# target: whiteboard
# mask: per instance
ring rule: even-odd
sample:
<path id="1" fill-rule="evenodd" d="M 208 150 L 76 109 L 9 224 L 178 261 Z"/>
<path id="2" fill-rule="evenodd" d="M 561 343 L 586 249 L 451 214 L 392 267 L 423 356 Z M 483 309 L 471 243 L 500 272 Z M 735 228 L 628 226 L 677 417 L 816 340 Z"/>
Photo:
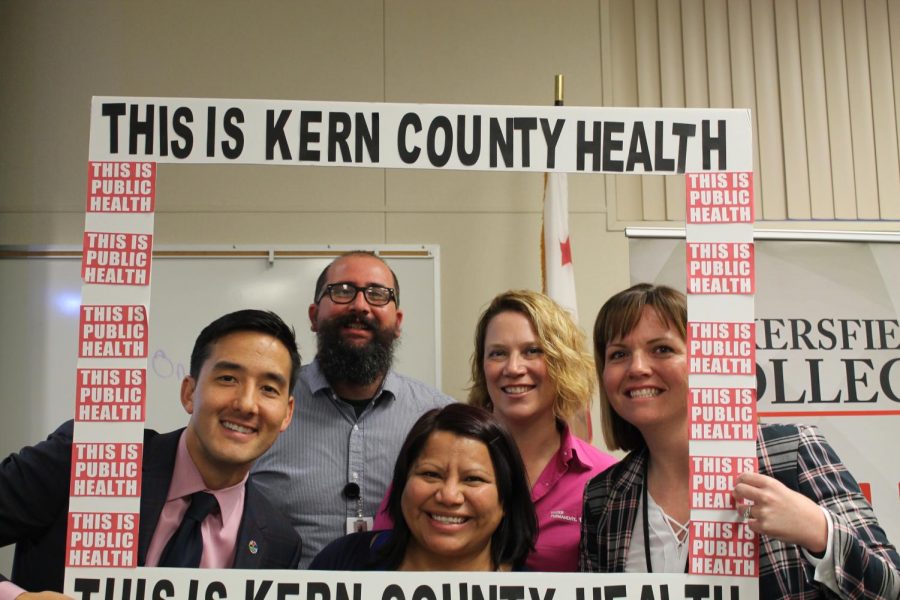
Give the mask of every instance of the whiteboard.
<path id="1" fill-rule="evenodd" d="M 152 265 L 149 325 L 147 426 L 165 432 L 182 426 L 188 421 L 179 401 L 180 382 L 189 369 L 190 352 L 201 329 L 216 318 L 234 310 L 252 308 L 273 310 L 295 328 L 304 365 L 315 357 L 315 338 L 309 327 L 308 308 L 313 298 L 316 277 L 339 253 L 361 247 L 215 247 L 156 248 Z M 0 337 L 0 374 L 6 390 L 2 398 L 4 418 L 0 422 L 0 458 L 45 438 L 48 433 L 74 415 L 78 317 L 81 291 L 80 249 L 18 252 L 0 246 Z M 395 272 L 400 284 L 400 305 L 404 310 L 403 328 L 394 363 L 398 371 L 440 388 L 439 247 L 432 245 L 363 247 L 381 255 Z"/>

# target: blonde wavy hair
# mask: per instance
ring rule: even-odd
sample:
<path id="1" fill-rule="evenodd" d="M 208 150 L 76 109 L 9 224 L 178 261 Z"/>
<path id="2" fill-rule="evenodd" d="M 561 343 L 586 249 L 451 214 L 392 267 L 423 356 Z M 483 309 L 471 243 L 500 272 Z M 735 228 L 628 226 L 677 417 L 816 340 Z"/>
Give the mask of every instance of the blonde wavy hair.
<path id="1" fill-rule="evenodd" d="M 556 398 L 554 404 L 554 415 L 565 421 L 579 410 L 589 406 L 596 383 L 593 360 L 587 349 L 585 337 L 568 312 L 546 295 L 528 290 L 510 290 L 495 297 L 479 319 L 475 335 L 475 350 L 471 359 L 472 384 L 469 389 L 468 403 L 492 410 L 492 403 L 488 393 L 484 372 L 485 342 L 488 325 L 493 318 L 502 312 L 517 312 L 527 317 L 534 329 L 544 356 L 550 381 L 556 386 Z"/>

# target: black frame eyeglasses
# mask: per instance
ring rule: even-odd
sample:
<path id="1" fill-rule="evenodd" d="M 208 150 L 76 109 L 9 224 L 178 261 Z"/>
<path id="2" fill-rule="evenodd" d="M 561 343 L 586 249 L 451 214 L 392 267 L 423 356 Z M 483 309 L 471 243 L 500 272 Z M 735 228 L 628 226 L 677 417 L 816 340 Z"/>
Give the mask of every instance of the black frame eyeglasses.
<path id="1" fill-rule="evenodd" d="M 396 301 L 396 297 L 394 288 L 389 288 L 384 286 L 372 285 L 360 287 L 348 282 L 339 282 L 326 285 L 321 292 L 316 300 L 317 304 L 327 294 L 333 303 L 340 304 L 348 304 L 352 303 L 361 291 L 368 304 L 378 307 L 385 306 L 392 301 Z M 352 295 L 349 293 L 352 289 Z"/>

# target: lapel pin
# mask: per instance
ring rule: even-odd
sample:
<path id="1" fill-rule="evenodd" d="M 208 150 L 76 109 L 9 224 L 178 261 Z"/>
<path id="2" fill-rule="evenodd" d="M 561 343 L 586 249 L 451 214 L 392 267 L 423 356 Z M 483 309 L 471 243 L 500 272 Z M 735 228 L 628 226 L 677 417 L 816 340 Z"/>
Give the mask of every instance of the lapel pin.
<path id="1" fill-rule="evenodd" d="M 257 554 L 259 550 L 257 542 L 254 540 L 250 540 L 248 544 L 248 548 L 250 553 L 254 555 L 256 555 Z"/>

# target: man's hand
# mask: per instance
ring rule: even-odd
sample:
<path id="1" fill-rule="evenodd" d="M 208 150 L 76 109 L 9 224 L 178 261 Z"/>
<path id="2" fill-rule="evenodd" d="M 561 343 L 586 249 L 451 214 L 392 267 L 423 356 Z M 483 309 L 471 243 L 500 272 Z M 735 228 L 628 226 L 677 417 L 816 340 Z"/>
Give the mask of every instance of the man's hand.
<path id="1" fill-rule="evenodd" d="M 24 592 L 18 595 L 15 600 L 74 600 L 71 598 L 61 593 L 50 591 L 44 591 L 40 592 Z"/>

